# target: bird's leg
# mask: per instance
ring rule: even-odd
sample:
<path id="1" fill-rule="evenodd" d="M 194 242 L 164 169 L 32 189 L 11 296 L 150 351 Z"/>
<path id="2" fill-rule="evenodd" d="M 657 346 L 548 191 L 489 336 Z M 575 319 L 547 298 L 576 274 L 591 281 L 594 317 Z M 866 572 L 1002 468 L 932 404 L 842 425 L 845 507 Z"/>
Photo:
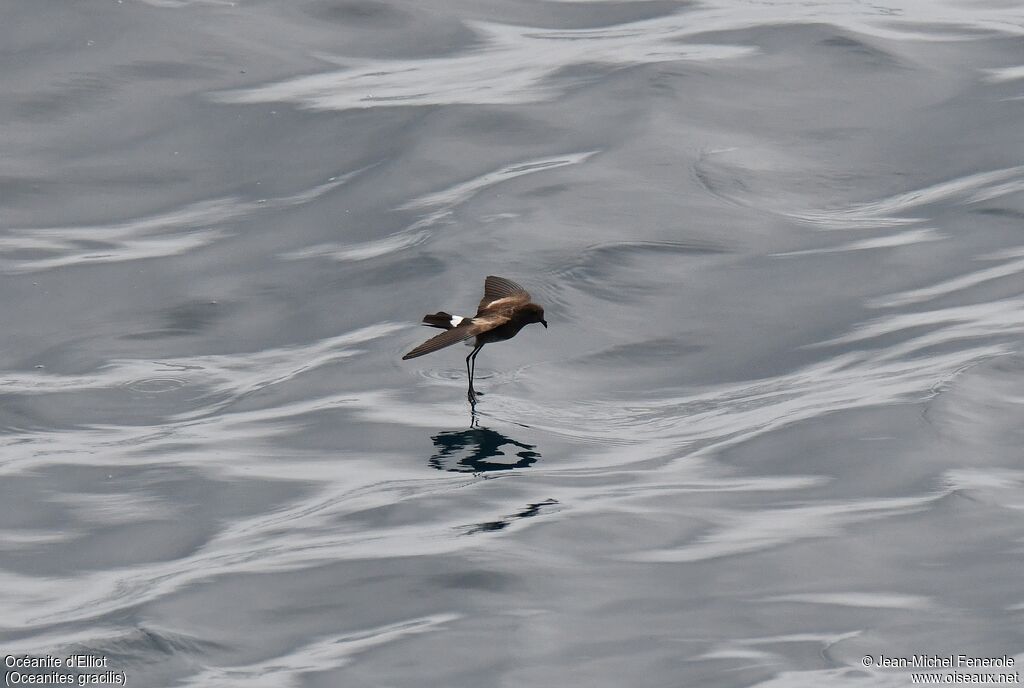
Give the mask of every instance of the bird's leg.
<path id="1" fill-rule="evenodd" d="M 479 344 L 474 347 L 472 352 L 467 356 L 466 361 L 469 385 L 468 390 L 468 398 L 471 404 L 476 404 L 476 395 L 473 385 L 473 381 L 475 369 L 475 357 L 483 345 Z"/>
<path id="2" fill-rule="evenodd" d="M 475 379 L 475 364 L 476 358 L 483 345 L 482 344 L 473 352 L 471 361 L 472 373 L 473 378 Z M 474 388 L 474 397 L 481 396 L 483 393 L 476 392 Z"/>

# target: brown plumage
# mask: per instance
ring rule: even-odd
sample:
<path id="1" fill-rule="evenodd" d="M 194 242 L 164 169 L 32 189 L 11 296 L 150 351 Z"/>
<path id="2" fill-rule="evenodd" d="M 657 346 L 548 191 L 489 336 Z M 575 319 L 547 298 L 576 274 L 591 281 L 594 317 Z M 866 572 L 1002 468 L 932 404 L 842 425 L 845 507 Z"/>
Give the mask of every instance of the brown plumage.
<path id="1" fill-rule="evenodd" d="M 473 387 L 473 378 L 476 356 L 485 344 L 509 339 L 513 337 L 527 324 L 539 322 L 547 328 L 543 307 L 533 303 L 528 292 L 516 283 L 501 277 L 489 276 L 485 279 L 485 292 L 474 317 L 466 319 L 443 312 L 424 316 L 423 325 L 441 328 L 446 331 L 424 342 L 403 356 L 403 360 L 421 356 L 476 336 L 474 349 L 466 358 L 469 378 L 469 400 L 475 404 L 475 391 Z"/>

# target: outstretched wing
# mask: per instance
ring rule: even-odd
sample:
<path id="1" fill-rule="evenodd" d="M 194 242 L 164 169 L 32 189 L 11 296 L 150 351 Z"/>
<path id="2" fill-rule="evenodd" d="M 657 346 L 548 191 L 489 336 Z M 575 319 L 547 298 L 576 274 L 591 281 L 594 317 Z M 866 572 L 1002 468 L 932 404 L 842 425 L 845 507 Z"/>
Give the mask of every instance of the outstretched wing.
<path id="1" fill-rule="evenodd" d="M 405 355 L 400 358 L 406 360 L 442 349 L 446 346 L 451 346 L 488 330 L 492 330 L 495 326 L 489 322 L 477 322 L 467 319 L 459 326 L 429 339 Z"/>
<path id="2" fill-rule="evenodd" d="M 510 280 L 495 276 L 487 276 L 485 282 L 484 296 L 480 303 L 478 309 L 478 314 L 492 306 L 495 302 L 507 300 L 509 308 L 529 302 L 531 297 L 529 293 L 520 285 Z"/>

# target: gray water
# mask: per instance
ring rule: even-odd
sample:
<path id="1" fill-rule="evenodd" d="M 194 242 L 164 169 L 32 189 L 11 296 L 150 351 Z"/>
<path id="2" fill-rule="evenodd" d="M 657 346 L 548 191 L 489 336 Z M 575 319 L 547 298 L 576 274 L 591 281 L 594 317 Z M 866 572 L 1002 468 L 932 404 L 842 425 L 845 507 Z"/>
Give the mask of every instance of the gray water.
<path id="1" fill-rule="evenodd" d="M 14 657 L 95 654 L 132 686 L 256 687 L 543 686 L 911 686 L 910 670 L 862 666 L 862 658 L 922 654 L 1024 657 L 1024 8 L 1015 0 L 632 1 L 542 0 L 4 0 L 0 23 L 0 652 Z M 550 330 L 535 325 L 479 354 L 477 425 L 466 402 L 463 346 L 404 362 L 399 357 L 430 334 L 417 321 L 439 309 L 471 316 L 489 273 L 520 281 L 546 309 Z"/>

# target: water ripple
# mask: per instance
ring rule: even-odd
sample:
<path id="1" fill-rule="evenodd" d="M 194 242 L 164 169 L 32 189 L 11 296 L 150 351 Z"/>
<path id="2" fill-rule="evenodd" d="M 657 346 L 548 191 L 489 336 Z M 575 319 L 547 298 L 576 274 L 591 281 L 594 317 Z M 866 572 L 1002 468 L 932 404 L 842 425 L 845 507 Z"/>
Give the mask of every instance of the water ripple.
<path id="1" fill-rule="evenodd" d="M 1024 332 L 1024 299 L 1008 299 L 985 304 L 953 307 L 928 311 L 892 315 L 874 320 L 859 326 L 846 335 L 816 344 L 812 347 L 850 344 L 907 332 L 907 338 L 873 354 L 876 361 L 896 361 L 902 358 L 921 354 L 947 345 L 995 338 L 1008 340 L 1010 344 Z M 970 363 L 972 359 L 965 354 L 963 365 Z M 1013 350 L 995 343 L 996 349 Z M 920 329 L 928 329 L 925 333 L 919 335 Z"/>
<path id="2" fill-rule="evenodd" d="M 0 271 L 10 273 L 25 273 L 72 265 L 118 262 L 179 255 L 210 244 L 227 236 L 226 231 L 210 226 L 231 224 L 260 211 L 290 207 L 307 203 L 344 184 L 362 170 L 330 179 L 325 183 L 292 195 L 252 201 L 236 197 L 226 197 L 193 203 L 178 209 L 124 222 L 104 225 L 6 229 L 0 237 L 0 256 L 9 256 L 0 260 Z"/>
<path id="3" fill-rule="evenodd" d="M 352 558 L 408 556 L 454 551 L 471 546 L 472 540 L 453 535 L 463 524 L 453 516 L 439 521 L 404 524 L 368 532 L 339 518 L 343 515 L 449 491 L 465 484 L 465 477 L 442 478 L 370 483 L 355 489 L 346 484 L 333 484 L 285 510 L 232 522 L 196 553 L 173 560 L 142 564 L 129 568 L 83 573 L 74 577 L 41 579 L 0 570 L 0 600 L 6 611 L 1 627 L 11 629 L 96 618 L 149 601 L 156 600 L 201 581 L 220 576 L 294 570 Z"/>
<path id="4" fill-rule="evenodd" d="M 305 108 L 323 110 L 403 106 L 467 104 L 519 104 L 554 99 L 576 82 L 555 80 L 556 72 L 571 66 L 598 63 L 618 67 L 682 60 L 730 59 L 753 54 L 754 48 L 740 46 L 695 44 L 680 41 L 695 33 L 693 25 L 674 16 L 599 29 L 551 30 L 478 21 L 465 22 L 478 36 L 476 47 L 465 55 L 427 59 L 405 60 L 375 60 L 323 57 L 344 66 L 343 70 L 301 77 L 250 89 L 242 89 L 215 94 L 214 99 L 227 103 L 291 102 Z"/>
<path id="5" fill-rule="evenodd" d="M 645 399 L 626 404 L 619 402 L 596 403 L 585 409 L 541 408 L 509 398 L 501 401 L 507 413 L 536 428 L 573 438 L 597 440 L 627 438 L 642 445 L 634 448 L 633 459 L 673 455 L 692 459 L 796 423 L 820 417 L 837 411 L 919 401 L 935 393 L 937 383 L 950 378 L 973 363 L 1009 353 L 1010 346 L 990 343 L 967 347 L 957 351 L 907 358 L 900 355 L 866 351 L 844 353 L 773 378 L 716 386 L 685 395 L 667 395 L 657 399 Z M 917 349 L 924 341 L 902 345 L 903 351 Z M 948 337 L 958 338 L 966 333 L 957 330 Z M 1015 329 L 1024 332 L 1024 317 Z"/>
<path id="6" fill-rule="evenodd" d="M 305 400 L 262 410 L 221 413 L 201 419 L 182 420 L 162 428 L 103 427 L 46 436 L 74 453 L 92 452 L 117 465 L 177 461 L 230 471 L 239 451 L 246 451 L 245 475 L 287 479 L 297 475 L 326 482 L 322 489 L 283 509 L 230 523 L 198 552 L 175 560 L 45 582 L 0 572 L 0 590 L 18 591 L 16 598 L 4 595 L 5 625 L 22 627 L 96 617 L 158 598 L 211 577 L 255 571 L 294 570 L 341 559 L 439 554 L 475 546 L 473 539 L 454 536 L 466 525 L 464 514 L 435 514 L 434 518 L 366 530 L 343 516 L 412 500 L 425 500 L 468 484 L 462 477 L 377 481 L 369 474 L 362 486 L 352 486 L 361 474 L 349 461 L 344 466 L 298 461 L 282 465 L 276 452 L 260 461 L 259 441 L 282 431 L 281 418 L 341 406 L 363 411 L 368 419 L 436 427 L 437 422 L 381 392 Z M 585 470 L 600 473 L 601 487 L 590 486 L 578 468 L 564 469 L 573 479 L 559 494 L 569 513 L 588 504 L 601 511 L 655 495 L 694 491 L 800 490 L 820 483 L 820 477 L 731 478 L 710 473 L 701 456 L 768 431 L 837 410 L 905 401 L 929 392 L 938 377 L 995 351 L 981 347 L 922 359 L 884 360 L 862 354 L 846 354 L 778 378 L 724 386 L 682 397 L 647 400 L 624 406 L 620 401 L 594 402 L 573 420 L 557 410 L 510 399 L 502 403 L 529 406 L 552 431 L 598 437 L 642 439 L 644 444 L 626 458 L 609 446 L 605 459 L 590 460 Z M 827 536 L 864 521 L 905 515 L 930 506 L 954 489 L 951 483 L 941 492 L 915 497 L 819 503 L 814 505 L 760 510 L 715 509 L 695 512 L 713 525 L 711 533 L 678 547 L 649 550 L 635 555 L 644 561 L 697 561 L 761 550 L 808 538 Z M 22 471 L 52 461 L 53 454 L 39 447 L 7 446 Z M 673 455 L 687 458 L 631 471 L 629 479 L 611 480 L 607 467 Z M 232 447 L 218 466 L 220 446 Z M 272 371 L 260 379 L 273 380 L 279 375 Z"/>
<path id="7" fill-rule="evenodd" d="M 1013 12 L 999 6 L 962 8 L 948 5 L 932 8 L 927 25 L 917 19 L 916 7 L 882 9 L 869 4 L 849 0 L 832 3 L 744 3 L 740 12 L 733 2 L 709 2 L 683 13 L 596 29 L 546 29 L 477 21 L 464 22 L 478 36 L 474 48 L 463 55 L 411 60 L 320 56 L 343 66 L 343 70 L 305 76 L 251 88 L 224 91 L 211 96 L 218 101 L 228 103 L 290 102 L 308 109 L 333 110 L 380 107 L 465 104 L 517 104 L 555 99 L 577 82 L 557 79 L 558 72 L 576 65 L 604 64 L 616 68 L 672 61 L 734 59 L 753 55 L 758 49 L 748 46 L 686 43 L 687 39 L 717 32 L 735 31 L 766 25 L 835 23 L 844 30 L 891 40 L 948 41 L 977 39 L 980 32 L 1022 36 L 1022 23 L 1013 21 Z"/>
<path id="8" fill-rule="evenodd" d="M 996 83 L 1024 79 L 1024 65 L 1017 66 L 984 70 L 987 75 L 986 80 Z"/>
<path id="9" fill-rule="evenodd" d="M 442 613 L 413 619 L 361 631 L 329 637 L 292 649 L 286 654 L 248 665 L 220 668 L 209 668 L 192 676 L 182 685 L 206 688 L 233 688 L 240 685 L 251 686 L 255 688 L 285 688 L 301 685 L 303 675 L 340 668 L 350 663 L 361 653 L 380 646 L 396 642 L 413 635 L 437 631 L 462 617 L 457 613 Z"/>
<path id="10" fill-rule="evenodd" d="M 440 191 L 421 196 L 406 203 L 399 209 L 425 209 L 435 207 L 451 207 L 465 202 L 484 189 L 518 177 L 542 171 L 584 163 L 598 151 L 586 151 L 542 158 L 514 163 Z"/>
<path id="11" fill-rule="evenodd" d="M 287 382 L 315 370 L 362 353 L 361 345 L 399 330 L 405 325 L 386 323 L 365 327 L 350 333 L 304 345 L 264 350 L 247 354 L 215 355 L 157 361 L 117 360 L 91 374 L 66 376 L 43 372 L 4 373 L 0 381 L 10 395 L 38 395 L 129 387 L 140 379 L 164 378 L 168 370 L 176 371 L 175 379 L 182 389 L 196 390 L 186 409 L 154 420 L 152 425 L 94 424 L 57 431 L 19 430 L 0 435 L 0 445 L 4 450 L 0 471 L 8 475 L 38 468 L 73 455 L 103 457 L 103 462 L 120 462 L 121 466 L 155 464 L 172 460 L 183 462 L 196 461 L 208 470 L 218 464 L 202 447 L 252 446 L 257 464 L 260 443 L 291 431 L 290 418 L 355 404 L 353 395 L 316 397 L 271 408 L 231 413 L 225 410 L 236 401 L 259 390 Z M 272 476 L 287 475 L 289 471 L 269 459 L 266 468 Z M 231 470 L 230 452 L 225 454 L 224 470 Z"/>
<path id="12" fill-rule="evenodd" d="M 836 535 L 849 526 L 867 521 L 912 513 L 925 509 L 949 492 L 944 492 L 926 496 L 870 500 L 864 499 L 853 502 L 819 503 L 809 506 L 746 511 L 718 511 L 709 518 L 718 528 L 694 542 L 677 547 L 638 552 L 627 557 L 631 560 L 649 562 L 693 562 L 757 551 L 810 538 L 826 537 Z"/>
<path id="13" fill-rule="evenodd" d="M 798 201 L 781 204 L 775 190 L 756 195 L 749 191 L 745 180 L 756 176 L 754 160 L 728 160 L 724 155 L 736 152 L 740 149 L 724 149 L 706 152 L 696 165 L 696 174 L 706 188 L 715 195 L 736 204 L 761 210 L 770 209 L 775 213 L 818 229 L 827 231 L 884 229 L 899 228 L 928 221 L 927 217 L 912 217 L 905 214 L 925 206 L 959 199 L 962 204 L 973 204 L 1016 193 L 1024 187 L 1024 165 L 970 174 L 872 201 L 846 204 L 831 208 L 796 208 Z M 789 171 L 772 170 L 774 175 L 789 174 Z M 754 151 L 741 151 L 749 156 Z"/>
<path id="14" fill-rule="evenodd" d="M 33 395 L 120 387 L 125 386 L 137 392 L 140 381 L 159 380 L 158 390 L 163 391 L 187 386 L 198 386 L 210 392 L 235 398 L 291 379 L 306 372 L 361 353 L 357 345 L 388 335 L 406 326 L 396 323 L 378 323 L 344 334 L 306 344 L 267 349 L 255 352 L 165 359 L 157 361 L 135 360 L 114 360 L 94 373 L 81 375 L 61 375 L 43 371 L 11 372 L 1 373 L 0 382 L 6 393 Z M 182 420 L 216 410 L 207 408 L 178 418 Z"/>
<path id="15" fill-rule="evenodd" d="M 868 305 L 875 308 L 890 308 L 919 303 L 961 292 L 972 287 L 991 281 L 1024 273 L 1024 259 L 1011 261 L 995 266 L 970 273 L 926 287 L 909 290 L 871 301 Z M 979 304 L 979 308 L 983 311 L 991 304 Z"/>
<path id="16" fill-rule="evenodd" d="M 759 599 L 766 602 L 790 602 L 875 609 L 895 609 L 918 610 L 934 607 L 934 602 L 928 596 L 880 592 L 832 592 L 830 593 L 802 593 L 770 596 Z"/>
<path id="17" fill-rule="evenodd" d="M 1024 166 L 1014 167 L 968 175 L 918 189 L 894 195 L 877 201 L 855 204 L 845 208 L 790 214 L 795 218 L 825 229 L 852 229 L 897 226 L 919 221 L 920 218 L 901 217 L 897 215 L 928 204 L 965 196 L 967 202 L 976 202 L 1015 192 L 1019 184 L 1024 178 Z M 1000 183 L 1012 178 L 1013 184 Z M 967 197 L 972 190 L 976 193 Z"/>
<path id="18" fill-rule="evenodd" d="M 839 253 L 897 247 L 927 242 L 943 240 L 948 236 L 929 228 L 911 230 L 891 235 L 854 241 L 842 245 L 777 253 L 772 256 L 779 257 L 785 257 L 818 254 Z"/>
<path id="19" fill-rule="evenodd" d="M 589 151 L 552 156 L 513 163 L 444 189 L 411 200 L 396 208 L 401 211 L 428 211 L 414 222 L 399 232 L 381 239 L 355 244 L 325 243 L 292 251 L 282 254 L 282 258 L 293 260 L 322 257 L 341 262 L 366 260 L 398 252 L 423 244 L 430 236 L 426 229 L 444 222 L 453 215 L 454 210 L 483 190 L 522 176 L 584 163 L 599 151 Z"/>
<path id="20" fill-rule="evenodd" d="M 284 253 L 280 256 L 286 260 L 300 260 L 312 258 L 326 258 L 339 262 L 360 261 L 379 257 L 402 251 L 424 243 L 428 238 L 428 234 L 423 231 L 398 233 L 381 239 L 355 244 L 344 244 L 328 242 Z"/>

